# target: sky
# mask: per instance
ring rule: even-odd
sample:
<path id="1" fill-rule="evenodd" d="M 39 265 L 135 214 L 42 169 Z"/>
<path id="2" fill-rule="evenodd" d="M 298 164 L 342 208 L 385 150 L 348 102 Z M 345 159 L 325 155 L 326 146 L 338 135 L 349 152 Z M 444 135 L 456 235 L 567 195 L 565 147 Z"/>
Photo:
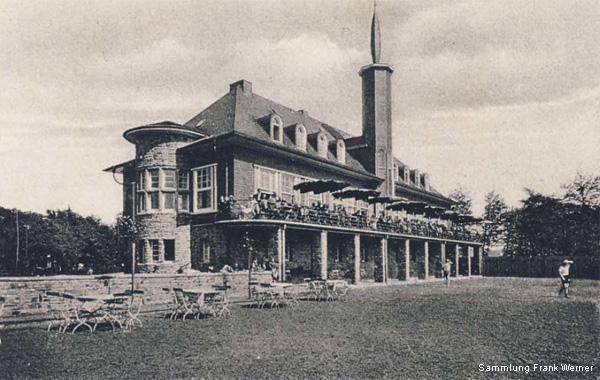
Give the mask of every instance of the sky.
<path id="1" fill-rule="evenodd" d="M 38 212 L 68 207 L 84 215 L 94 215 L 111 224 L 123 205 L 121 188 L 104 168 L 134 158 L 134 146 L 121 137 L 128 128 L 165 120 L 184 123 L 227 92 L 229 84 L 243 78 L 253 83 L 253 92 L 290 107 L 307 110 L 311 116 L 358 136 L 362 129 L 360 67 L 371 62 L 369 43 L 373 2 L 353 0 L 308 1 L 304 0 L 139 1 L 103 0 L 20 1 L 2 0 L 0 6 L 0 161 L 4 179 L 0 188 L 0 206 Z M 527 188 L 548 194 L 560 194 L 561 186 L 574 178 L 577 172 L 600 175 L 600 2 L 571 0 L 433 1 L 425 0 L 377 1 L 382 41 L 382 61 L 396 68 L 392 78 L 394 154 L 410 167 L 430 174 L 432 186 L 445 194 L 460 186 L 473 197 L 476 214 L 482 212 L 485 194 L 495 189 L 510 206 L 518 206 Z"/>

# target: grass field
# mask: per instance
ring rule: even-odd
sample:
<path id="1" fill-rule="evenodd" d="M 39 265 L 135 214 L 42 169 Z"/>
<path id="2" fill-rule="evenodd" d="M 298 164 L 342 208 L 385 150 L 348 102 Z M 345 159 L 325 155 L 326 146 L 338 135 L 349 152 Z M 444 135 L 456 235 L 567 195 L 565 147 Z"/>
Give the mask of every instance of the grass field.
<path id="1" fill-rule="evenodd" d="M 260 379 L 323 378 L 466 379 L 544 378 L 593 379 L 600 377 L 600 330 L 597 303 L 600 298 L 600 283 L 590 281 L 575 281 L 571 299 L 557 298 L 557 280 L 488 278 L 459 281 L 446 288 L 440 283 L 353 289 L 348 302 L 302 302 L 301 307 L 276 310 L 261 310 L 234 305 L 232 318 L 217 320 L 168 321 L 155 316 L 146 316 L 143 327 L 128 333 L 103 332 L 92 335 L 84 332 L 73 335 L 48 334 L 41 329 L 3 331 L 0 349 L 0 379 L 201 379 L 205 378 Z M 594 365 L 593 373 L 479 372 L 479 365 L 529 365 L 532 371 L 534 363 L 545 365 L 567 363 L 577 365 Z"/>

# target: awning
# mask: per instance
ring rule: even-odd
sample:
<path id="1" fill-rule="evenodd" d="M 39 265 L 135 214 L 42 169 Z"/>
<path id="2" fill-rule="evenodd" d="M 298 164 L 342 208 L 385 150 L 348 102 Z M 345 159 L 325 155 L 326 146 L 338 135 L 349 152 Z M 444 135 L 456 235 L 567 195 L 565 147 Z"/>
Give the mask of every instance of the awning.
<path id="1" fill-rule="evenodd" d="M 424 212 L 425 216 L 430 217 L 441 217 L 446 211 L 446 209 L 439 207 L 431 206 L 427 206 L 424 208 Z"/>
<path id="2" fill-rule="evenodd" d="M 483 219 L 481 218 L 475 217 L 471 215 L 463 214 L 458 214 L 455 218 L 456 223 L 467 224 L 479 223 L 483 221 Z"/>
<path id="3" fill-rule="evenodd" d="M 129 161 L 112 166 L 102 170 L 105 172 L 109 172 L 120 174 L 122 174 L 125 168 L 129 166 L 134 166 L 135 164 L 135 159 Z"/>
<path id="4" fill-rule="evenodd" d="M 345 182 L 338 181 L 332 180 L 312 180 L 299 183 L 294 186 L 294 190 L 298 190 L 303 193 L 313 192 L 315 194 L 320 194 L 326 192 L 338 191 L 349 186 L 349 184 Z"/>
<path id="5" fill-rule="evenodd" d="M 340 199 L 353 198 L 359 200 L 366 200 L 371 197 L 377 197 L 380 193 L 379 191 L 370 189 L 352 188 L 348 188 L 331 194 L 334 197 Z"/>
<path id="6" fill-rule="evenodd" d="M 409 213 L 414 214 L 419 214 L 424 213 L 427 204 L 423 202 L 418 202 L 402 201 L 390 205 L 385 208 L 391 210 L 403 210 Z"/>
<path id="7" fill-rule="evenodd" d="M 367 199 L 366 202 L 370 204 L 389 204 L 398 202 L 402 201 L 406 201 L 406 199 L 404 198 L 396 197 L 380 196 L 376 196 Z"/>

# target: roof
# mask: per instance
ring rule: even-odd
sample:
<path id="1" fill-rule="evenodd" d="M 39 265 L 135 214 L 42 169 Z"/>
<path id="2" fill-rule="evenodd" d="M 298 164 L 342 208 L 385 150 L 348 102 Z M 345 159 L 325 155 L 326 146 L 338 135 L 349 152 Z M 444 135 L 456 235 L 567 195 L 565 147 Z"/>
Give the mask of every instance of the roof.
<path id="1" fill-rule="evenodd" d="M 234 131 L 273 144 L 279 145 L 278 143 L 271 141 L 268 126 L 264 121 L 266 117 L 275 113 L 281 117 L 284 124 L 283 143 L 285 147 L 295 149 L 293 130 L 292 126 L 300 123 L 304 125 L 309 136 L 306 153 L 315 158 L 321 158 L 310 138 L 312 134 L 323 132 L 329 143 L 341 139 L 350 139 L 351 135 L 330 125 L 310 117 L 306 111 L 292 109 L 254 93 L 248 92 L 243 93 L 231 91 L 184 124 L 188 128 L 196 127 L 201 132 L 214 137 Z M 361 163 L 348 152 L 346 156 L 346 166 L 357 171 L 368 173 Z M 338 162 L 333 152 L 329 149 L 327 159 L 333 162 Z"/>
<path id="2" fill-rule="evenodd" d="M 124 132 L 123 137 L 131 142 L 135 142 L 135 136 L 141 133 L 156 132 L 168 132 L 180 134 L 188 136 L 194 138 L 201 138 L 206 136 L 206 134 L 202 133 L 198 128 L 180 124 L 170 121 L 163 121 L 161 122 L 144 125 L 138 127 L 132 128 Z"/>
<path id="3" fill-rule="evenodd" d="M 105 172 L 111 172 L 115 173 L 122 174 L 125 169 L 127 168 L 135 165 L 135 159 L 134 159 L 115 165 L 102 170 Z"/>

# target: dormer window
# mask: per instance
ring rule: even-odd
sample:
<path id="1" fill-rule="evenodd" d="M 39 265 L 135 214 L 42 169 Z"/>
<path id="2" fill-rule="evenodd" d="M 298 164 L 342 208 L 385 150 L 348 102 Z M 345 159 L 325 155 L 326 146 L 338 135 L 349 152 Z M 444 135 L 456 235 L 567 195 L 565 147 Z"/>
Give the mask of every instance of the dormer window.
<path id="1" fill-rule="evenodd" d="M 426 191 L 430 191 L 430 178 L 428 174 L 425 174 L 421 177 L 423 177 L 423 185 Z"/>
<path id="2" fill-rule="evenodd" d="M 307 145 L 307 134 L 305 126 L 302 124 L 298 124 L 295 129 L 295 140 L 296 148 L 303 151 L 306 151 Z"/>
<path id="3" fill-rule="evenodd" d="M 270 137 L 272 141 L 276 141 L 277 142 L 282 143 L 283 139 L 283 124 L 282 120 L 280 116 L 275 114 L 271 116 L 270 121 Z"/>
<path id="4" fill-rule="evenodd" d="M 416 168 L 414 171 L 414 185 L 418 187 L 421 187 L 420 173 L 419 172 Z"/>
<path id="5" fill-rule="evenodd" d="M 324 133 L 320 132 L 319 131 L 317 138 L 317 149 L 318 155 L 324 158 L 327 158 L 328 144 L 327 139 Z"/>
<path id="6" fill-rule="evenodd" d="M 405 167 L 404 170 L 404 176 L 403 178 L 405 183 L 408 184 L 410 183 L 410 169 L 407 167 Z"/>
<path id="7" fill-rule="evenodd" d="M 336 157 L 338 162 L 344 164 L 346 163 L 346 149 L 345 144 L 343 140 L 338 140 L 336 143 Z"/>
<path id="8" fill-rule="evenodd" d="M 393 173 L 393 177 L 394 181 L 398 181 L 399 173 L 398 163 L 394 163 Z"/>

